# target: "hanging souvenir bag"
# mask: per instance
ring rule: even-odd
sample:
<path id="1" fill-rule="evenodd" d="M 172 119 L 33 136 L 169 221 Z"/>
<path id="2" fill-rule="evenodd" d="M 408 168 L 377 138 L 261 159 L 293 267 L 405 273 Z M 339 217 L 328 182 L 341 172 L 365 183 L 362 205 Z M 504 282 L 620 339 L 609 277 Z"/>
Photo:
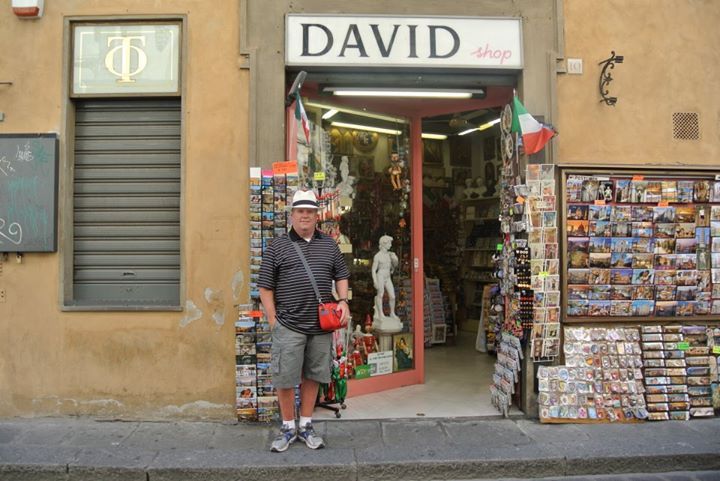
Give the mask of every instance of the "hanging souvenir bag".
<path id="1" fill-rule="evenodd" d="M 318 308 L 320 327 L 325 331 L 334 331 L 344 326 L 341 324 L 342 312 L 338 308 L 338 303 L 334 302 L 323 302 L 311 270 L 299 246 L 295 242 L 291 242 L 304 266 L 319 303 Z"/>

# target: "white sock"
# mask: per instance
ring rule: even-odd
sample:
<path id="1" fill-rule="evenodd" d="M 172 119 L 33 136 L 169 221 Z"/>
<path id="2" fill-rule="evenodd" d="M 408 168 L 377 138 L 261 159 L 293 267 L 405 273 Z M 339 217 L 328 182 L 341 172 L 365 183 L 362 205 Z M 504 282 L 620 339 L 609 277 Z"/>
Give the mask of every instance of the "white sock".
<path id="1" fill-rule="evenodd" d="M 296 429 L 295 422 L 294 420 L 289 420 L 291 421 L 283 421 L 283 427 L 289 429 L 294 430 Z"/>
<path id="2" fill-rule="evenodd" d="M 303 428 L 308 424 L 311 424 L 312 422 L 312 418 L 310 417 L 306 417 L 300 416 L 299 421 L 299 425 L 302 429 Z"/>

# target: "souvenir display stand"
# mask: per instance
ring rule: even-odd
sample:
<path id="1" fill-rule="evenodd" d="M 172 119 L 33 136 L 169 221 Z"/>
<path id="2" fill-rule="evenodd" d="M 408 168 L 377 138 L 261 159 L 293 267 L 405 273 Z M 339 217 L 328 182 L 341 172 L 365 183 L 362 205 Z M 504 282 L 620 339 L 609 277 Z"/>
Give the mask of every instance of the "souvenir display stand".
<path id="1" fill-rule="evenodd" d="M 564 335 L 564 365 L 544 367 L 538 371 L 540 418 L 542 422 L 626 422 L 680 420 L 714 416 L 720 402 L 716 402 L 718 381 L 716 337 L 720 316 L 720 184 L 711 173 L 687 169 L 683 171 L 623 168 L 609 169 L 587 169 L 568 167 L 561 169 L 562 198 L 562 288 Z"/>

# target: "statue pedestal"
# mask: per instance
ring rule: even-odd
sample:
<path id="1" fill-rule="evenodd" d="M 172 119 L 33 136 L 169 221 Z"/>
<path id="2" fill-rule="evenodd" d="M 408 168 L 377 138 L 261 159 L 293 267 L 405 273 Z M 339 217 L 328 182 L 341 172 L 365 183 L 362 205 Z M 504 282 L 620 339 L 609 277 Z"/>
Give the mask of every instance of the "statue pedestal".
<path id="1" fill-rule="evenodd" d="M 374 332 L 378 340 L 378 347 L 380 351 L 389 351 L 393 350 L 392 339 L 392 335 L 402 331 L 402 328 L 398 329 L 386 330 L 375 329 Z"/>

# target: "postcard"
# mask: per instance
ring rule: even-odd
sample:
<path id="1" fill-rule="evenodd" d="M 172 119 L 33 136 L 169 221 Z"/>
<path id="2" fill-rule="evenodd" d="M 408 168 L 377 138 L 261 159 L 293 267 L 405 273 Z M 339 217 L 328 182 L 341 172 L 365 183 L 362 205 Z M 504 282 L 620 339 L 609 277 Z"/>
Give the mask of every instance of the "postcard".
<path id="1" fill-rule="evenodd" d="M 637 222 L 651 222 L 653 219 L 653 213 L 654 215 L 653 207 L 649 206 L 632 206 L 632 221 Z"/>
<path id="2" fill-rule="evenodd" d="M 656 239 L 654 251 L 657 254 L 670 254 L 675 253 L 676 241 L 675 239 Z"/>
<path id="3" fill-rule="evenodd" d="M 559 260 L 557 259 L 546 259 L 544 265 L 544 270 L 550 275 L 559 275 Z"/>
<path id="4" fill-rule="evenodd" d="M 549 228 L 544 228 L 542 231 L 542 242 L 548 244 L 557 244 L 558 242 L 557 231 L 557 227 L 551 227 Z"/>
<path id="5" fill-rule="evenodd" d="M 592 202 L 598 199 L 599 181 L 594 179 L 589 179 L 582 182 L 581 202 Z"/>
<path id="6" fill-rule="evenodd" d="M 633 251 L 633 238 L 612 238 L 611 242 L 611 246 L 612 252 L 623 252 L 628 253 Z"/>
<path id="7" fill-rule="evenodd" d="M 633 237 L 653 237 L 653 222 L 632 222 L 632 230 L 630 231 Z"/>
<path id="8" fill-rule="evenodd" d="M 546 277 L 545 276 L 544 289 L 547 292 L 554 291 L 558 291 L 560 288 L 560 280 L 559 275 L 550 275 Z M 553 305 L 549 307 L 554 307 Z M 546 305 L 548 305 L 547 303 L 546 301 Z"/>
<path id="9" fill-rule="evenodd" d="M 711 221 L 710 226 L 710 230 L 711 236 L 716 237 L 720 237 L 720 221 Z"/>
<path id="10" fill-rule="evenodd" d="M 589 253 L 588 255 L 589 238 L 585 237 L 570 237 L 568 240 L 568 268 L 580 268 L 589 267 Z"/>
<path id="11" fill-rule="evenodd" d="M 599 284 L 610 284 L 610 269 L 590 268 L 589 282 L 587 283 L 592 284 L 598 285 Z"/>
<path id="12" fill-rule="evenodd" d="M 672 223 L 656 223 L 655 226 L 655 237 L 660 238 L 675 238 L 676 228 L 676 224 Z"/>
<path id="13" fill-rule="evenodd" d="M 611 257 L 611 253 L 590 253 L 589 256 L 589 263 L 590 267 L 605 268 L 610 268 Z M 632 254 L 628 254 L 629 256 Z"/>
<path id="14" fill-rule="evenodd" d="M 631 253 L 613 252 L 611 258 L 609 267 L 614 268 L 629 268 L 633 266 L 633 254 Z M 590 267 L 601 267 L 603 266 L 593 266 L 593 255 L 591 252 L 590 257 Z"/>
<path id="15" fill-rule="evenodd" d="M 720 181 L 716 181 L 712 183 L 713 188 L 712 189 L 710 199 L 711 202 L 720 202 Z"/>
<path id="16" fill-rule="evenodd" d="M 612 301 L 611 304 L 610 316 L 632 316 L 632 302 L 628 301 Z"/>
<path id="17" fill-rule="evenodd" d="M 635 238 L 633 243 L 632 250 L 633 253 L 653 253 L 655 246 L 655 238 Z"/>
<path id="18" fill-rule="evenodd" d="M 588 205 L 576 205 L 570 204 L 568 207 L 567 220 L 588 220 Z"/>
<path id="19" fill-rule="evenodd" d="M 588 316 L 605 317 L 610 316 L 611 301 L 588 301 Z"/>
<path id="20" fill-rule="evenodd" d="M 567 220 L 567 236 L 580 237 L 588 235 L 589 223 L 588 221 L 583 221 Z"/>
<path id="21" fill-rule="evenodd" d="M 676 273 L 675 284 L 678 286 L 697 286 L 697 271 L 691 270 L 677 270 Z"/>
<path id="22" fill-rule="evenodd" d="M 588 293 L 588 300 L 610 300 L 611 296 L 611 285 L 590 285 Z"/>
<path id="23" fill-rule="evenodd" d="M 597 200 L 602 200 L 606 202 L 612 202 L 614 198 L 614 182 L 610 180 L 605 181 L 600 181 L 599 186 L 598 192 L 598 196 Z"/>
<path id="24" fill-rule="evenodd" d="M 568 284 L 589 284 L 589 276 L 590 272 L 589 269 L 580 269 L 572 268 L 567 270 L 568 276 Z M 717 292 L 719 293 L 718 298 L 720 298 L 720 290 Z"/>
<path id="25" fill-rule="evenodd" d="M 632 284 L 652 284 L 654 279 L 654 270 L 650 269 L 633 269 L 632 280 Z"/>
<path id="26" fill-rule="evenodd" d="M 584 180 L 588 177 L 584 176 L 580 176 L 572 175 L 568 177 L 566 187 L 566 195 L 569 202 L 580 202 L 582 199 L 582 187 Z"/>
<path id="27" fill-rule="evenodd" d="M 537 181 L 541 180 L 541 169 L 540 164 L 527 164 L 527 171 L 526 180 L 531 181 Z"/>
<path id="28" fill-rule="evenodd" d="M 567 315 L 573 317 L 584 316 L 588 316 L 588 301 L 582 300 L 569 300 L 567 304 Z"/>
<path id="29" fill-rule="evenodd" d="M 632 224 L 629 222 L 614 222 L 612 225 L 612 237 L 630 237 L 632 234 Z"/>
<path id="30" fill-rule="evenodd" d="M 547 228 L 556 227 L 557 211 L 547 211 L 542 213 L 542 227 Z"/>
<path id="31" fill-rule="evenodd" d="M 589 286 L 585 285 L 568 285 L 567 290 L 567 295 L 569 300 L 587 300 L 588 298 Z"/>
<path id="32" fill-rule="evenodd" d="M 632 255 L 632 260 L 631 267 L 638 269 L 648 269 L 653 268 L 654 264 L 654 254 L 650 254 L 644 253 L 642 254 L 636 253 Z"/>
<path id="33" fill-rule="evenodd" d="M 712 205 L 714 206 L 710 206 L 710 220 L 715 221 L 720 221 L 720 205 Z"/>
<path id="34" fill-rule="evenodd" d="M 616 181 L 615 201 L 621 203 L 627 203 L 631 201 L 631 181 L 628 179 L 622 179 Z"/>
<path id="35" fill-rule="evenodd" d="M 696 180 L 694 184 L 694 202 L 698 203 L 710 202 L 710 194 L 711 188 L 709 180 Z"/>
<path id="36" fill-rule="evenodd" d="M 657 203 L 662 201 L 662 182 L 658 181 L 649 181 L 648 184 L 644 199 L 644 202 L 649 203 Z"/>
<path id="37" fill-rule="evenodd" d="M 716 300 L 713 300 L 712 303 L 711 310 L 711 314 L 720 314 L 720 301 Z"/>
<path id="38" fill-rule="evenodd" d="M 675 224 L 676 226 L 676 238 L 694 238 L 696 233 L 696 225 L 693 221 L 693 223 L 679 223 Z"/>
<path id="39" fill-rule="evenodd" d="M 697 291 L 697 286 L 678 286 L 676 292 L 676 300 L 681 301 L 690 301 L 695 300 Z"/>
<path id="40" fill-rule="evenodd" d="M 590 205 L 588 212 L 588 219 L 591 221 L 610 221 L 612 212 L 612 206 L 608 205 Z"/>
<path id="41" fill-rule="evenodd" d="M 677 301 L 676 316 L 690 316 L 694 315 L 695 305 L 695 301 Z"/>
<path id="42" fill-rule="evenodd" d="M 675 285 L 676 278 L 677 272 L 676 270 L 655 270 L 655 284 L 662 285 Z"/>
<path id="43" fill-rule="evenodd" d="M 720 268 L 720 253 L 713 253 L 711 259 L 711 267 L 714 269 Z"/>
<path id="44" fill-rule="evenodd" d="M 655 304 L 655 315 L 659 317 L 663 317 L 674 316 L 676 315 L 677 301 L 657 301 Z"/>
<path id="45" fill-rule="evenodd" d="M 541 195 L 544 196 L 554 196 L 555 194 L 555 184 L 554 180 L 542 180 L 541 183 Z"/>
<path id="46" fill-rule="evenodd" d="M 649 285 L 641 285 L 639 286 L 633 286 L 633 290 L 632 297 L 633 300 L 655 300 L 655 286 Z M 667 300 L 672 300 L 671 298 Z"/>
<path id="47" fill-rule="evenodd" d="M 546 292 L 545 295 L 545 301 L 544 305 L 548 307 L 558 307 L 560 304 L 560 292 L 558 291 L 555 291 L 551 292 Z"/>
<path id="48" fill-rule="evenodd" d="M 692 205 L 677 205 L 675 213 L 675 222 L 684 223 L 695 223 L 696 215 L 696 207 Z"/>
<path id="49" fill-rule="evenodd" d="M 676 269 L 677 261 L 676 255 L 672 254 L 658 254 L 654 255 L 655 259 L 654 263 L 655 269 L 662 270 Z"/>
<path id="50" fill-rule="evenodd" d="M 693 254 L 677 254 L 677 269 L 688 270 L 695 270 L 697 267 L 697 255 Z"/>
<path id="51" fill-rule="evenodd" d="M 711 309 L 712 301 L 706 300 L 699 300 L 695 302 L 694 315 L 708 315 L 711 313 Z"/>
<path id="52" fill-rule="evenodd" d="M 611 221 L 616 222 L 632 222 L 632 210 L 631 206 L 622 206 L 616 205 L 612 207 L 611 216 Z"/>
<path id="53" fill-rule="evenodd" d="M 646 193 L 648 186 L 648 182 L 644 181 L 631 181 L 631 197 L 630 201 L 633 203 L 641 203 L 645 202 Z"/>
<path id="54" fill-rule="evenodd" d="M 712 253 L 720 252 L 720 237 L 715 237 L 717 238 L 712 238 L 711 251 Z"/>
<path id="55" fill-rule="evenodd" d="M 710 227 L 711 216 L 710 214 L 711 210 L 709 206 L 703 205 L 695 205 L 696 211 L 696 215 L 695 222 L 697 227 Z"/>
<path id="56" fill-rule="evenodd" d="M 677 181 L 661 181 L 661 201 L 674 203 L 678 202 L 678 190 Z"/>
<path id="57" fill-rule="evenodd" d="M 677 187 L 678 193 L 677 202 L 684 203 L 693 203 L 694 181 L 677 181 Z"/>
<path id="58" fill-rule="evenodd" d="M 670 206 L 666 207 L 653 207 L 653 222 L 658 223 L 675 223 L 675 207 Z"/>
<path id="59" fill-rule="evenodd" d="M 547 259 L 551 259 L 558 258 L 558 244 L 544 244 L 545 248 L 544 249 L 544 257 Z"/>
<path id="60" fill-rule="evenodd" d="M 611 287 L 611 293 L 610 298 L 614 301 L 628 301 L 633 299 L 633 292 L 634 286 L 626 285 L 618 286 L 620 285 L 616 285 Z"/>
<path id="61" fill-rule="evenodd" d="M 611 238 L 607 237 L 594 237 L 590 238 L 589 251 L 592 253 L 609 253 L 612 251 L 611 244 Z"/>
<path id="62" fill-rule="evenodd" d="M 711 274 L 710 270 L 698 270 L 696 279 L 698 291 L 703 292 L 710 293 L 712 289 Z"/>
<path id="63" fill-rule="evenodd" d="M 678 239 L 675 243 L 675 251 L 679 254 L 693 254 L 697 252 L 697 240 L 693 235 L 693 239 Z"/>
<path id="64" fill-rule="evenodd" d="M 596 237 L 610 237 L 612 233 L 611 224 L 609 221 L 589 221 L 589 235 Z"/>
<path id="65" fill-rule="evenodd" d="M 703 250 L 702 252 L 697 252 L 697 269 L 705 271 L 711 268 L 711 260 L 709 252 Z"/>
<path id="66" fill-rule="evenodd" d="M 650 300 L 633 300 L 632 303 L 632 316 L 650 316 L 653 314 L 655 302 Z"/>

